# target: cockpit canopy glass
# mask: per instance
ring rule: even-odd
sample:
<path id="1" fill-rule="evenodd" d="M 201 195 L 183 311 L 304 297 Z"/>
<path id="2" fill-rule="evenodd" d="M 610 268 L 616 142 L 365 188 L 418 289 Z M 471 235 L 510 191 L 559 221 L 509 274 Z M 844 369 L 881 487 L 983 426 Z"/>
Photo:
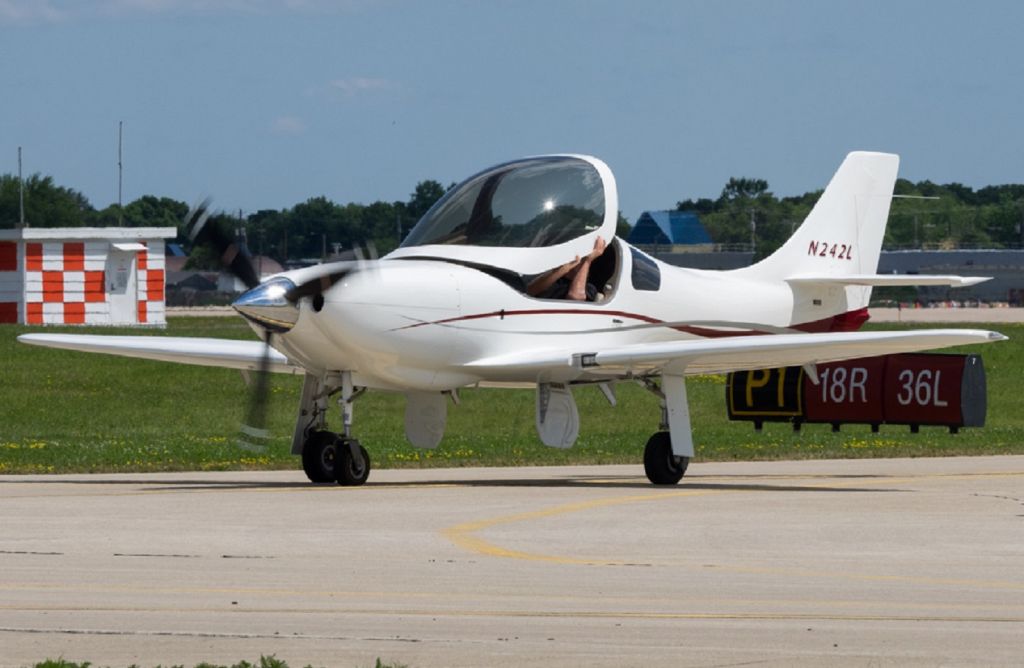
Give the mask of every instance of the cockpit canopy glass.
<path id="1" fill-rule="evenodd" d="M 401 247 L 443 244 L 519 248 L 555 246 L 599 229 L 605 217 L 605 199 L 602 179 L 595 167 L 587 161 L 573 157 L 557 156 L 526 159 L 498 166 L 474 176 L 452 189 L 427 212 L 402 243 Z"/>

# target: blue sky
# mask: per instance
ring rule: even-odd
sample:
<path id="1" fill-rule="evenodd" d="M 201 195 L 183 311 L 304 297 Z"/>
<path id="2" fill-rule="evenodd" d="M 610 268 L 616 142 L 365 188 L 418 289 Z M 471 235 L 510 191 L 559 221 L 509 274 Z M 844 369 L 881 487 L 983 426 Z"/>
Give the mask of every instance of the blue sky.
<path id="1" fill-rule="evenodd" d="M 535 2 L 247 0 L 0 0 L 0 172 L 16 173 L 17 146 L 23 146 L 25 173 L 48 173 L 101 208 L 117 200 L 117 125 L 124 121 L 124 200 L 155 193 L 191 202 L 206 192 L 228 211 L 287 207 L 321 194 L 339 202 L 407 199 L 416 182 L 432 177 L 447 184 L 504 159 L 549 152 L 589 153 L 605 159 L 617 176 L 622 211 L 633 222 L 644 209 L 668 208 L 688 197 L 716 197 L 729 176 L 763 177 L 778 195 L 792 195 L 823 187 L 847 151 L 860 149 L 899 152 L 902 177 L 979 186 L 1024 181 L 1024 2 L 600 2 Z"/>

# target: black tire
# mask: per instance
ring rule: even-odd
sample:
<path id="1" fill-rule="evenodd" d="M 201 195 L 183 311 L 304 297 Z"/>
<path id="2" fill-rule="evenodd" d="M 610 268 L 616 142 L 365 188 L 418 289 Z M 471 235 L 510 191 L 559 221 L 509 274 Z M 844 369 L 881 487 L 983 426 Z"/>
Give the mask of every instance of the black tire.
<path id="1" fill-rule="evenodd" d="M 371 467 L 370 457 L 365 449 L 354 440 L 337 439 L 338 453 L 337 484 L 345 486 L 357 486 L 365 483 L 369 475 Z M 359 453 L 358 459 L 353 456 L 353 444 Z"/>
<path id="2" fill-rule="evenodd" d="M 310 434 L 303 447 L 302 456 L 303 469 L 310 481 L 314 483 L 332 483 L 337 481 L 337 464 L 340 440 L 335 433 L 327 431 L 315 431 Z"/>
<path id="3" fill-rule="evenodd" d="M 672 451 L 670 435 L 666 430 L 653 434 L 645 446 L 644 457 L 644 466 L 647 477 L 655 485 L 673 485 L 678 483 L 683 476 L 688 466 L 689 458 L 674 455 Z"/>

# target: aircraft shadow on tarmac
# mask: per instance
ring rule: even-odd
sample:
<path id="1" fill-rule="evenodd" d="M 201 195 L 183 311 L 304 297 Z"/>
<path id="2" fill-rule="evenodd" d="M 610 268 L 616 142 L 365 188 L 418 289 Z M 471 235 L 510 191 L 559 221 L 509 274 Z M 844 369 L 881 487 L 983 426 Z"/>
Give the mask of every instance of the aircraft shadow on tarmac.
<path id="1" fill-rule="evenodd" d="M 640 476 L 595 476 L 573 476 L 562 478 L 450 479 L 369 482 L 359 487 L 340 487 L 328 484 L 313 485 L 306 481 L 273 481 L 127 478 L 119 479 L 65 478 L 55 479 L 7 480 L 2 483 L 82 485 L 133 487 L 156 492 L 182 492 L 194 490 L 275 490 L 368 492 L 387 489 L 446 487 L 628 489 L 658 491 L 712 490 L 723 491 L 770 492 L 904 492 L 909 490 L 886 487 L 869 487 L 847 486 L 850 480 L 867 480 L 884 481 L 887 476 L 869 475 L 786 476 L 772 475 L 687 476 L 679 485 L 655 486 Z M 793 484 L 793 479 L 807 479 L 820 480 L 821 484 Z M 829 486 L 828 481 L 838 482 L 841 486 Z"/>

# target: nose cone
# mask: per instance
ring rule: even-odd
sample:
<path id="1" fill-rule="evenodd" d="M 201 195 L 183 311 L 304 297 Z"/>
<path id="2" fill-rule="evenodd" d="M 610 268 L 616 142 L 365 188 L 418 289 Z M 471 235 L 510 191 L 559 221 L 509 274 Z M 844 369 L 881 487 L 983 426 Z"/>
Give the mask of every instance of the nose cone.
<path id="1" fill-rule="evenodd" d="M 296 287 L 292 280 L 281 277 L 266 282 L 255 287 L 241 295 L 232 305 L 234 309 L 250 320 L 273 332 L 286 332 L 292 329 L 299 316 L 299 308 L 287 298 L 288 293 Z"/>

